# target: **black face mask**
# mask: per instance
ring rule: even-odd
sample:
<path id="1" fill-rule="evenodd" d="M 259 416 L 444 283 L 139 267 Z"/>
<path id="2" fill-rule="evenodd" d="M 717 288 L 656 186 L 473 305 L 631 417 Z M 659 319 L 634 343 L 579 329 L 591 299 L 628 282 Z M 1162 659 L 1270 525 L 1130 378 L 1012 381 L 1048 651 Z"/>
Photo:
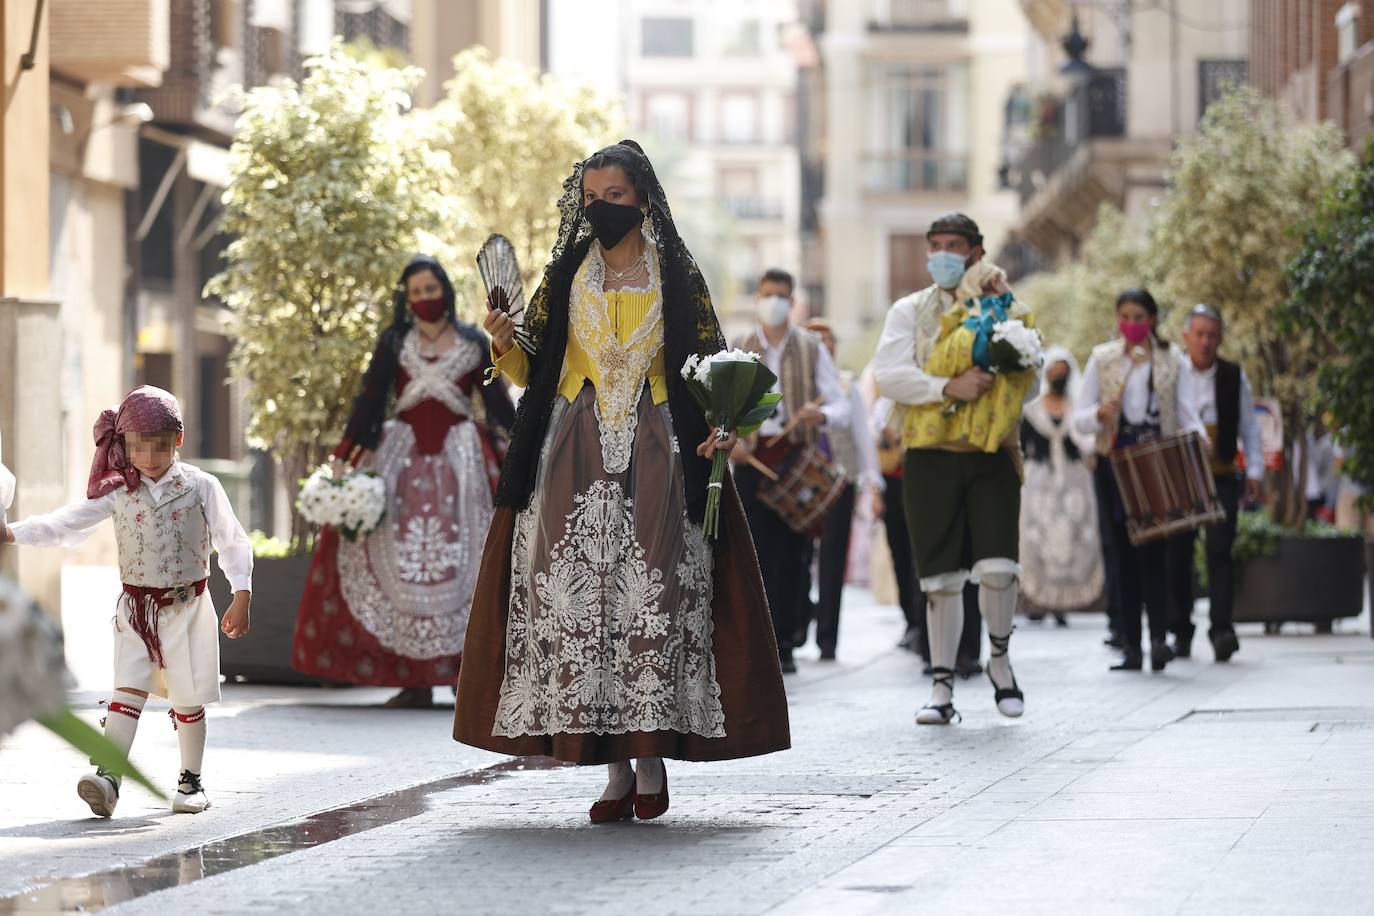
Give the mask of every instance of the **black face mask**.
<path id="1" fill-rule="evenodd" d="M 638 207 L 610 203 L 604 200 L 595 200 L 585 208 L 585 214 L 597 239 L 605 250 L 613 249 L 631 230 L 636 228 L 642 223 L 645 214 Z"/>
<path id="2" fill-rule="evenodd" d="M 1061 377 L 1050 380 L 1049 385 L 1051 392 L 1061 396 L 1065 394 L 1067 390 L 1068 381 L 1068 377 Z"/>

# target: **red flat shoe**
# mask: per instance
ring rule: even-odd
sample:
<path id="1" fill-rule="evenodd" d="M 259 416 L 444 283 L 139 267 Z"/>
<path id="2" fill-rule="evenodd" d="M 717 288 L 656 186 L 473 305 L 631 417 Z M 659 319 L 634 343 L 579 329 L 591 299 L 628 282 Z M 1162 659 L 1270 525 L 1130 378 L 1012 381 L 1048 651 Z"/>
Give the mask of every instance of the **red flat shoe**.
<path id="1" fill-rule="evenodd" d="M 600 800 L 591 807 L 589 814 L 591 822 L 597 824 L 616 822 L 634 818 L 637 805 L 633 783 L 630 789 L 621 799 Z"/>
<path id="2" fill-rule="evenodd" d="M 656 818 L 665 813 L 669 807 L 669 796 L 667 775 L 665 769 L 663 786 L 660 792 L 649 794 L 640 794 L 636 792 L 634 798 L 634 815 L 642 820 L 648 820 Z"/>

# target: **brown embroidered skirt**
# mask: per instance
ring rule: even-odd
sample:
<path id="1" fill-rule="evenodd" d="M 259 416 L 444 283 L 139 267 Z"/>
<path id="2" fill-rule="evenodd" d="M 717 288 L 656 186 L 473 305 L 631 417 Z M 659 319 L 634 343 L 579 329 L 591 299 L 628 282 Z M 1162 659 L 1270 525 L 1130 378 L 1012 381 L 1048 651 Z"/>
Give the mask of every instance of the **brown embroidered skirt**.
<path id="1" fill-rule="evenodd" d="M 731 480 L 725 481 L 719 539 L 713 546 L 686 517 L 680 459 L 666 405 L 654 405 L 646 391 L 639 404 L 631 462 L 622 474 L 606 472 L 592 387 L 586 386 L 572 404 L 560 399 L 553 412 L 531 506 L 522 512 L 498 508 L 489 531 L 470 618 L 456 707 L 454 738 L 463 743 L 511 755 L 543 755 L 586 765 L 654 755 L 689 760 L 719 760 L 770 753 L 790 747 L 787 709 L 771 622 L 749 530 Z"/>

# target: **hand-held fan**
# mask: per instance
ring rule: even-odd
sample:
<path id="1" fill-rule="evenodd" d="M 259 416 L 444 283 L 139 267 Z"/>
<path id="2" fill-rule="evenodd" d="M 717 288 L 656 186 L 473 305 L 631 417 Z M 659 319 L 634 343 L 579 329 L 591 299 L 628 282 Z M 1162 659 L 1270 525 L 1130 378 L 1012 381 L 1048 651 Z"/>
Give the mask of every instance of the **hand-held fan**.
<path id="1" fill-rule="evenodd" d="M 476 257 L 476 263 L 487 293 L 490 306 L 501 310 L 517 324 L 514 335 L 517 344 L 530 355 L 534 353 L 533 339 L 524 327 L 525 296 L 516 253 L 510 241 L 500 234 L 493 234 L 483 244 Z"/>

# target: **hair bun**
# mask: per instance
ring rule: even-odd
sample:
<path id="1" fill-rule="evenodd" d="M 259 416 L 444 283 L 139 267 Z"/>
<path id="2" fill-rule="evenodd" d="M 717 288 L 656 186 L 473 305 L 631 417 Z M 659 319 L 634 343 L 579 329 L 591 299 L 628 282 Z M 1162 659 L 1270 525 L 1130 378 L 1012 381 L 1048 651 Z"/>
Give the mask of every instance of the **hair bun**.
<path id="1" fill-rule="evenodd" d="M 619 145 L 627 147 L 642 155 L 646 154 L 638 142 L 632 139 L 622 139 L 619 143 Z"/>

